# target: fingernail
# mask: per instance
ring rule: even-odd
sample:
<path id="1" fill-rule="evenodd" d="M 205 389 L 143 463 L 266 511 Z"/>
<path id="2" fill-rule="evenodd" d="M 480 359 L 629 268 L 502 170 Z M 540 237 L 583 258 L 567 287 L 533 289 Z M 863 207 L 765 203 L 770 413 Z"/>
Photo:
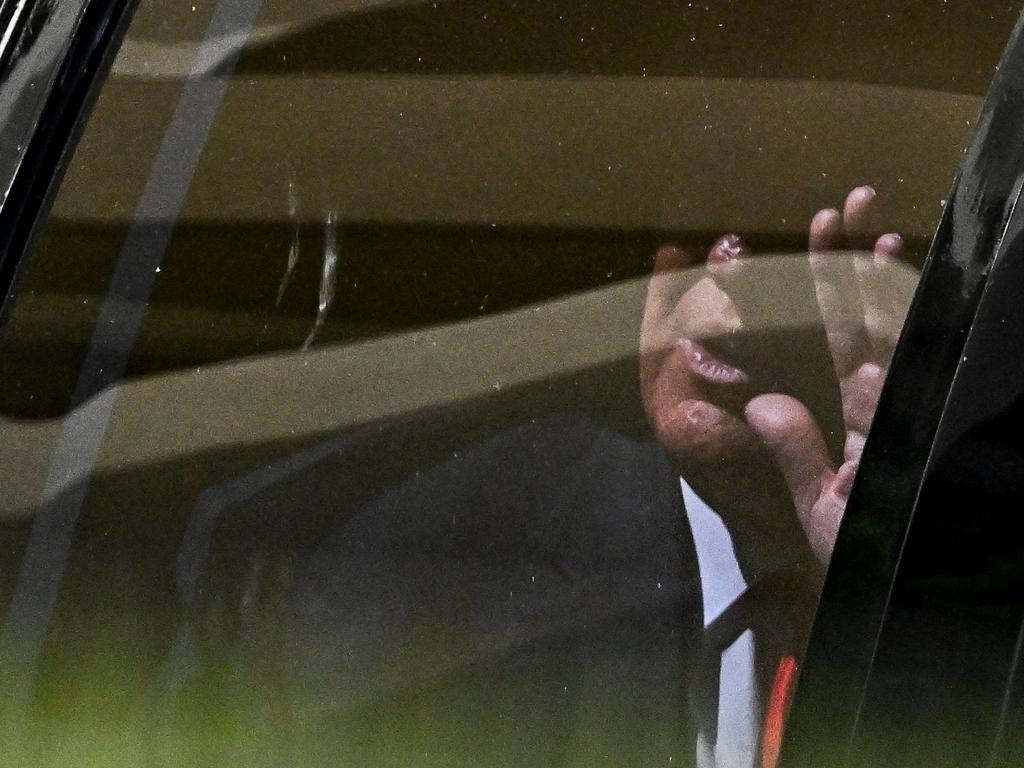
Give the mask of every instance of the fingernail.
<path id="1" fill-rule="evenodd" d="M 876 190 L 870 185 L 860 185 L 852 191 L 859 196 L 863 196 L 869 198 L 869 199 L 875 197 L 877 194 Z"/>
<path id="2" fill-rule="evenodd" d="M 667 244 L 661 246 L 656 253 L 654 263 L 654 272 L 658 273 L 678 270 L 688 265 L 693 260 L 687 252 L 675 245 Z"/>
<path id="3" fill-rule="evenodd" d="M 899 255 L 903 248 L 903 238 L 898 234 L 894 233 L 890 233 L 881 236 L 876 243 L 874 251 L 876 255 L 893 258 Z"/>
<path id="4" fill-rule="evenodd" d="M 749 252 L 745 243 L 739 235 L 733 234 L 727 234 L 719 239 L 712 248 L 708 256 L 709 263 L 726 263 L 737 260 L 746 256 Z"/>
<path id="5" fill-rule="evenodd" d="M 829 208 L 818 211 L 812 219 L 810 226 L 809 243 L 812 251 L 825 250 L 836 247 L 842 231 L 842 214 L 837 208 Z"/>

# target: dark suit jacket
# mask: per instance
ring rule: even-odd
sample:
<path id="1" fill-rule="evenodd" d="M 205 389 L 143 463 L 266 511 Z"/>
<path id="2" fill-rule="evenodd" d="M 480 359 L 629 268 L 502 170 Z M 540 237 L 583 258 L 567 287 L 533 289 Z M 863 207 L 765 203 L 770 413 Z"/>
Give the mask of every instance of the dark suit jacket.
<path id="1" fill-rule="evenodd" d="M 688 704 L 691 674 L 701 639 L 701 603 L 696 562 L 675 474 L 656 445 L 626 437 L 584 415 L 529 419 L 466 448 L 417 442 L 420 423 L 377 430 L 370 439 L 350 441 L 300 473 L 222 513 L 210 561 L 190 613 L 188 683 L 175 689 L 178 702 L 211 701 L 236 713 L 247 708 L 268 731 L 285 730 L 307 764 L 313 754 L 355 765 L 690 765 L 696 738 Z M 386 458 L 412 453 L 425 456 L 396 472 Z M 301 515 L 312 499 L 328 508 Z"/>
<path id="2" fill-rule="evenodd" d="M 533 403 L 513 418 L 465 418 L 472 407 L 399 419 L 279 453 L 271 463 L 246 461 L 241 475 L 216 467 L 202 476 L 229 479 L 191 483 L 200 493 L 144 500 L 134 488 L 150 493 L 157 483 L 120 477 L 93 489 L 43 657 L 34 705 L 47 732 L 81 728 L 123 733 L 174 763 L 221 765 L 259 757 L 262 764 L 457 765 L 690 765 L 694 758 L 697 726 L 712 743 L 716 733 L 718 654 L 745 627 L 779 625 L 778 613 L 768 602 L 725 616 L 704 632 L 697 562 L 675 471 L 655 444 L 582 412 L 535 418 Z M 765 645 L 762 687 L 788 646 Z M 198 471 L 190 465 L 166 470 L 165 486 L 181 487 L 182 474 Z"/>

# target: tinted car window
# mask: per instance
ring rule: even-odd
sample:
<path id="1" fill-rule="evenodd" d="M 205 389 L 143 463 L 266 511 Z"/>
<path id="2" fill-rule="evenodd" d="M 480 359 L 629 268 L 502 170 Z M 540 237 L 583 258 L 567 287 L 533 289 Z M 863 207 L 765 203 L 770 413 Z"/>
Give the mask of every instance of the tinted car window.
<path id="1" fill-rule="evenodd" d="M 4 650 L 36 763 L 56 762 L 70 745 L 107 762 L 222 760 L 437 764 L 748 764 L 773 758 L 772 713 L 790 697 L 834 531 L 787 462 L 788 433 L 750 405 L 759 394 L 795 397 L 821 432 L 814 494 L 843 496 L 931 236 L 1016 9 L 1005 4 L 803 4 L 452 2 L 142 2 L 8 303 L 0 342 L 5 582 Z M 745 430 L 726 444 L 700 440 L 727 420 Z M 673 388 L 674 366 L 685 370 L 701 397 Z"/>

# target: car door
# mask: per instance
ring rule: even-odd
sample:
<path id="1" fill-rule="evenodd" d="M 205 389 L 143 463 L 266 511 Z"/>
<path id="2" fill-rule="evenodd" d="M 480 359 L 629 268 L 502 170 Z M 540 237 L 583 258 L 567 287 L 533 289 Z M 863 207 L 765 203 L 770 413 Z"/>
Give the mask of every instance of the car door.
<path id="1" fill-rule="evenodd" d="M 367 762 L 397 764 L 771 764 L 791 686 L 772 685 L 781 661 L 801 659 L 822 571 L 793 517 L 760 538 L 787 542 L 785 564 L 751 568 L 728 517 L 659 443 L 640 390 L 641 324 L 656 252 L 669 241 L 704 254 L 722 233 L 740 232 L 758 254 L 751 293 L 768 307 L 746 356 L 788 387 L 792 367 L 835 456 L 844 452 L 841 397 L 808 268 L 808 220 L 858 185 L 873 184 L 905 246 L 898 287 L 913 287 L 942 211 L 945 217 L 856 483 L 796 700 L 792 760 L 829 764 L 854 734 L 874 746 L 849 754 L 889 756 L 927 730 L 886 686 L 915 664 L 921 690 L 956 649 L 931 640 L 917 657 L 899 652 L 901 596 L 935 584 L 931 551 L 894 568 L 907 523 L 955 387 L 967 387 L 964 338 L 986 302 L 1018 167 L 1001 107 L 977 114 L 1017 10 L 1002 3 L 891 7 L 887 4 L 698 3 L 334 2 L 139 3 L 5 4 L 20 51 L 5 64 L 36 97 L 16 102 L 10 190 L 1 210 L 6 304 L 0 357 L 5 615 L 2 644 L 14 752 L 39 765 L 64 761 L 71 750 L 84 762 Z M 990 707 L 974 741 L 990 745 L 1012 712 L 1013 610 L 1001 604 L 987 657 L 1005 660 L 972 679 Z M 985 164 L 945 202 L 965 142 L 976 128 Z M 875 700 L 900 708 L 903 730 L 870 732 Z M 732 484 L 738 506 L 758 504 L 764 491 L 740 471 Z M 37 62 L 31 41 L 44 39 L 57 10 L 68 15 Z M 978 535 L 970 561 L 976 570 L 988 562 L 990 539 Z M 969 470 L 935 471 L 969 496 Z M 998 417 L 979 409 L 962 418 L 997 427 Z M 933 723 L 953 707 L 935 700 Z M 951 584 L 974 578 L 966 564 Z"/>

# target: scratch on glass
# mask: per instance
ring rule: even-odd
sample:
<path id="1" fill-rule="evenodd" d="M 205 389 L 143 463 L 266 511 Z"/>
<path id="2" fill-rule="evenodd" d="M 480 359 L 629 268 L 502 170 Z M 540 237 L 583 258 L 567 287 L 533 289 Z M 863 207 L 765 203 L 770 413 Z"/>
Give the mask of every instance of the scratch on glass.
<path id="1" fill-rule="evenodd" d="M 332 212 L 325 218 L 324 247 L 324 257 L 317 314 L 315 322 L 302 347 L 303 352 L 308 350 L 323 326 L 327 315 L 333 303 L 335 291 L 338 257 L 338 238 L 336 218 L 336 214 Z"/>
<path id="2" fill-rule="evenodd" d="M 299 257 L 301 228 L 298 214 L 299 204 L 297 188 L 294 177 L 290 174 L 288 182 L 288 213 L 293 225 L 293 232 L 285 271 L 280 281 L 274 309 L 278 310 L 283 300 L 284 294 L 296 268 Z"/>

